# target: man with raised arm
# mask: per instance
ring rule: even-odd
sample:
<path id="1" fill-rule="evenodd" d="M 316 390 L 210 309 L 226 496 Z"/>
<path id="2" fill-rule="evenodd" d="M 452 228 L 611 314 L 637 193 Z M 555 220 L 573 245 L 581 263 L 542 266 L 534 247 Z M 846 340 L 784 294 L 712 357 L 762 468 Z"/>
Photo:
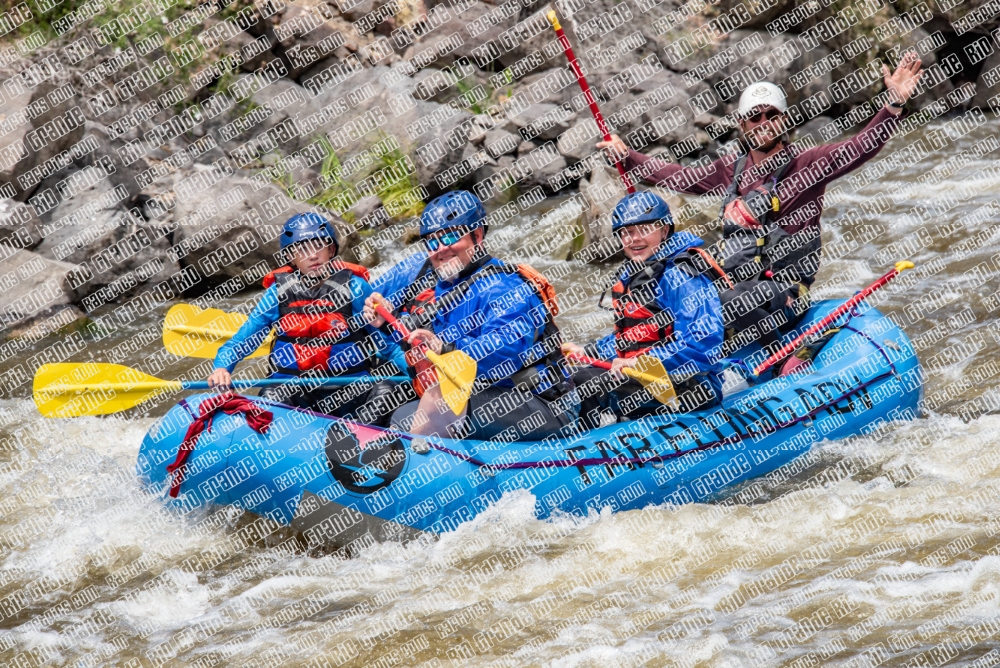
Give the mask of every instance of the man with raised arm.
<path id="1" fill-rule="evenodd" d="M 626 168 L 635 176 L 678 192 L 697 195 L 713 193 L 723 196 L 722 214 L 723 238 L 717 248 L 716 284 L 720 289 L 727 329 L 747 340 L 758 340 L 766 346 L 779 340 L 778 327 L 792 328 L 808 307 L 808 292 L 818 269 L 821 246 L 820 219 L 827 184 L 861 166 L 877 154 L 896 130 L 905 102 L 910 98 L 923 72 L 919 58 L 912 52 L 906 53 L 894 73 L 883 64 L 886 103 L 859 134 L 850 139 L 796 152 L 787 139 L 788 122 L 786 98 L 780 87 L 768 82 L 755 82 L 741 93 L 737 114 L 742 137 L 740 153 L 723 156 L 704 167 L 691 168 L 651 158 L 628 148 L 617 135 L 596 145 L 613 157 L 624 158 Z"/>

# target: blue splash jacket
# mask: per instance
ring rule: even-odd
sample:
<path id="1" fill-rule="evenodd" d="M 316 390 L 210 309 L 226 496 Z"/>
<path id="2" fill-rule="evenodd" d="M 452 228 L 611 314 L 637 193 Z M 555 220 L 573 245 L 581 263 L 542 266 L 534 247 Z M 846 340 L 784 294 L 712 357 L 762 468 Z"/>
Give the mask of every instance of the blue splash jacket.
<path id="1" fill-rule="evenodd" d="M 674 340 L 668 344 L 654 347 L 647 353 L 661 360 L 668 372 L 678 372 L 688 376 L 692 372 L 706 374 L 718 397 L 722 398 L 723 366 L 718 360 L 724 337 L 723 311 L 718 293 L 707 275 L 692 276 L 674 264 L 672 260 L 689 249 L 703 245 L 703 240 L 688 232 L 680 231 L 671 236 L 666 245 L 649 260 L 666 259 L 668 264 L 658 280 L 658 295 L 655 300 L 657 306 L 673 315 Z M 593 344 L 599 357 L 610 360 L 617 356 L 614 333 L 600 339 Z M 627 287 L 630 277 L 625 269 L 618 277 Z"/>
<path id="2" fill-rule="evenodd" d="M 495 382 L 496 387 L 514 387 L 509 376 L 525 367 L 529 361 L 540 357 L 546 310 L 542 301 L 528 282 L 516 274 L 496 272 L 473 281 L 457 304 L 449 309 L 441 309 L 436 313 L 431 326 L 436 335 L 446 343 L 446 350 L 458 349 L 470 355 L 478 363 L 478 376 Z M 486 257 L 451 281 L 439 281 L 435 289 L 435 297 L 438 302 L 482 266 L 489 264 L 504 266 L 497 258 Z M 543 365 L 536 365 L 542 372 Z"/>

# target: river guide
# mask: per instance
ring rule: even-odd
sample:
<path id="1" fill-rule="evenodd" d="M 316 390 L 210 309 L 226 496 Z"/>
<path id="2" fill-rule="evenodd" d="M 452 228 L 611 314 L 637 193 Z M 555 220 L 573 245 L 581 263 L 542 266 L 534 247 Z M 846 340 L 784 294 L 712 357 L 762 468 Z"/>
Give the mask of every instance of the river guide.
<path id="1" fill-rule="evenodd" d="M 849 139 L 796 152 L 786 136 L 790 126 L 785 95 L 775 83 L 757 82 L 744 89 L 736 112 L 744 146 L 742 152 L 728 154 L 703 167 L 686 167 L 648 157 L 628 148 L 618 136 L 598 143 L 615 161 L 623 156 L 627 171 L 651 183 L 679 192 L 696 195 L 715 194 L 724 197 L 721 213 L 723 240 L 715 252 L 722 271 L 720 291 L 730 337 L 740 332 L 757 331 L 764 345 L 776 345 L 780 333 L 795 325 L 808 305 L 809 291 L 818 270 L 821 250 L 820 219 L 826 185 L 875 157 L 897 128 L 906 103 L 913 93 L 923 72 L 919 58 L 911 51 L 904 55 L 894 73 L 883 65 L 885 105 L 857 135 Z M 774 328 L 774 315 L 782 324 Z"/>

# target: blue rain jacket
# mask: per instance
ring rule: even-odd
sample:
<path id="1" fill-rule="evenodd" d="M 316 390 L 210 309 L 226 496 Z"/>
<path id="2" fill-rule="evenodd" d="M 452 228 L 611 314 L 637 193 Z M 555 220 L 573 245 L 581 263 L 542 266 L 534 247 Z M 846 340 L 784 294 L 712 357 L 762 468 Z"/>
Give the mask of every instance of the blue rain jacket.
<path id="1" fill-rule="evenodd" d="M 405 296 L 407 288 L 415 282 L 419 276 L 421 269 L 429 259 L 426 251 L 418 251 L 391 267 L 371 282 L 372 291 L 380 294 L 390 302 L 393 310 L 398 309 Z"/>
<path id="2" fill-rule="evenodd" d="M 500 272 L 483 276 L 472 282 L 462 299 L 451 309 L 437 311 L 430 328 L 447 344 L 445 350 L 460 349 L 478 362 L 478 377 L 496 381 L 495 387 L 514 387 L 509 377 L 542 355 L 545 306 L 531 285 L 519 276 Z M 440 300 L 469 276 L 447 281 L 439 281 L 435 289 L 435 300 Z M 500 261 L 492 257 L 481 264 L 503 265 Z M 545 365 L 539 364 L 535 367 L 542 373 Z"/>
<path id="3" fill-rule="evenodd" d="M 667 370 L 690 375 L 691 371 L 705 374 L 721 400 L 723 365 L 718 361 L 724 338 L 723 312 L 718 293 L 707 275 L 692 276 L 674 264 L 671 260 L 689 249 L 703 245 L 703 240 L 688 232 L 681 231 L 674 234 L 667 243 L 651 260 L 667 259 L 668 263 L 658 282 L 659 293 L 655 300 L 656 306 L 673 314 L 674 342 L 654 347 L 648 353 L 660 359 Z M 599 358 L 612 359 L 618 356 L 613 333 L 594 343 Z M 624 269 L 619 277 L 627 287 L 629 277 Z"/>
<path id="4" fill-rule="evenodd" d="M 266 289 L 260 300 L 236 334 L 220 348 L 214 361 L 214 368 L 224 368 L 232 372 L 238 362 L 256 350 L 279 320 L 278 286 L 275 284 Z M 406 364 L 403 352 L 398 343 L 392 340 L 377 329 L 366 324 L 365 332 L 372 337 L 372 341 L 381 352 L 378 357 L 384 361 L 390 361 L 398 367 L 399 373 L 405 373 Z M 352 311 L 360 317 L 366 299 L 373 291 L 371 285 L 361 277 L 351 275 Z M 352 360 L 357 360 L 361 354 L 356 343 L 333 345 L 330 357 L 331 366 L 339 362 L 344 368 L 353 366 Z M 281 360 L 279 366 L 288 368 L 294 366 L 294 360 Z M 291 377 L 286 374 L 274 373 L 273 378 Z M 379 366 L 375 360 L 371 366 Z"/>

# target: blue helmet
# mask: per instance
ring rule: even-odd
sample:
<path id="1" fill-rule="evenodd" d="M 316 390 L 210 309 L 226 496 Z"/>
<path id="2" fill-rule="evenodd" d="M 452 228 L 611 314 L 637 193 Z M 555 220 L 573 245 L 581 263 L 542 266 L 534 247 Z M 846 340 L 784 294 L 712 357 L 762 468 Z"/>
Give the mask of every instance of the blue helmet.
<path id="1" fill-rule="evenodd" d="M 672 235 L 674 228 L 674 224 L 668 204 L 660 196 L 647 191 L 628 194 L 622 198 L 616 206 L 612 214 L 612 230 L 617 231 L 628 226 L 650 222 L 665 221 L 669 226 Z"/>
<path id="2" fill-rule="evenodd" d="M 315 239 L 328 239 L 335 247 L 334 254 L 339 253 L 339 243 L 332 225 L 327 219 L 316 213 L 307 213 L 294 215 L 285 222 L 280 239 L 280 249 L 284 250 L 295 243 Z"/>
<path id="3" fill-rule="evenodd" d="M 422 214 L 419 232 L 422 237 L 443 230 L 459 227 L 465 227 L 471 230 L 483 228 L 485 233 L 486 212 L 482 202 L 478 197 L 467 191 L 459 190 L 444 194 L 431 201 L 424 210 Z"/>

